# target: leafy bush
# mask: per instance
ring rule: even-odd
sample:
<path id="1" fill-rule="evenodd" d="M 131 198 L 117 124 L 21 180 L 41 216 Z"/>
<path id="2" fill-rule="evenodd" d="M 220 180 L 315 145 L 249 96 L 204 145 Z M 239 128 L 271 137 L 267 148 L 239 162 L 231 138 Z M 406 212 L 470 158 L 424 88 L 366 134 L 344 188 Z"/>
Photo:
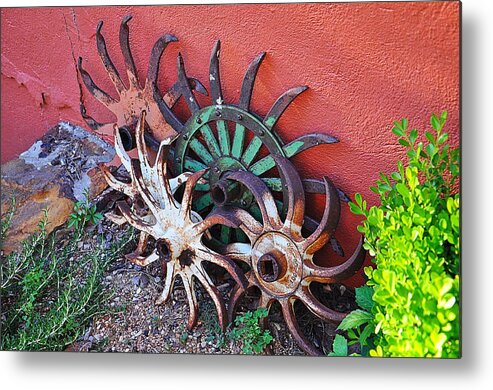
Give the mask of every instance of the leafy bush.
<path id="1" fill-rule="evenodd" d="M 393 133 L 399 137 L 398 141 L 407 151 L 408 162 L 406 168 L 400 160 L 397 171 L 388 176 L 381 173 L 375 187 L 370 189 L 380 196 L 380 205 L 367 209 L 366 201 L 358 193 L 350 207 L 352 211 L 365 217 L 362 225 L 357 228 L 365 235 L 365 247 L 374 258 L 375 268 L 367 267 L 364 271 L 368 278 L 367 286 L 373 289 L 372 320 L 368 319 L 368 326 L 375 326 L 374 347 L 370 352 L 370 356 L 445 357 L 460 357 L 459 326 L 459 259 L 460 251 L 459 228 L 459 195 L 455 193 L 459 174 L 459 149 L 453 149 L 446 143 L 448 135 L 443 129 L 446 119 L 446 111 L 439 117 L 432 114 L 431 121 L 432 130 L 424 133 L 428 143 L 417 142 L 418 132 L 415 128 L 408 132 L 408 120 L 394 122 Z M 346 320 L 345 328 L 349 330 L 349 320 L 356 317 L 352 313 Z"/>
<path id="2" fill-rule="evenodd" d="M 249 311 L 236 317 L 234 322 L 235 326 L 229 333 L 231 339 L 241 344 L 243 353 L 247 354 L 260 353 L 264 350 L 267 345 L 270 344 L 273 338 L 269 330 L 262 329 L 259 323 L 259 320 L 266 317 L 269 314 L 265 308 L 259 308 L 254 311 Z"/>
<path id="3" fill-rule="evenodd" d="M 78 250 L 78 244 L 84 232 L 80 229 L 68 232 L 67 241 L 63 246 L 57 245 L 54 232 L 50 235 L 46 234 L 47 211 L 38 226 L 38 231 L 25 241 L 19 253 L 14 252 L 2 259 L 0 270 L 2 281 L 0 291 L 2 298 L 2 309 L 0 350 L 62 350 L 78 338 L 90 319 L 95 315 L 107 309 L 104 304 L 108 297 L 101 283 L 104 270 L 111 260 L 121 253 L 133 237 L 133 232 L 130 228 L 122 239 L 113 243 L 108 248 L 102 237 L 88 252 Z M 9 227 L 13 212 L 11 208 L 2 221 L 2 239 Z"/>

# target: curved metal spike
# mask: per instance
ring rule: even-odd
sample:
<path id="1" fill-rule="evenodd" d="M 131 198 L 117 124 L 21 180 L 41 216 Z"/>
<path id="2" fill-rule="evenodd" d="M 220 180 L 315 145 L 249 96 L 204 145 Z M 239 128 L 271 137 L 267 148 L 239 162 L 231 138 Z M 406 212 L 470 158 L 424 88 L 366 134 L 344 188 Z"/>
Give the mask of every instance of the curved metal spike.
<path id="1" fill-rule="evenodd" d="M 97 121 L 91 116 L 87 114 L 87 111 L 84 103 L 81 98 L 81 100 L 79 105 L 80 113 L 85 122 L 89 127 L 91 129 L 95 131 L 98 130 L 103 127 L 107 126 L 109 124 L 104 124 Z M 80 74 L 80 69 L 79 72 Z"/>
<path id="2" fill-rule="evenodd" d="M 288 158 L 292 157 L 306 150 L 319 145 L 328 144 L 338 143 L 339 140 L 329 135 L 317 133 L 312 133 L 310 134 L 305 134 L 301 136 L 287 144 L 283 146 L 283 150 Z"/>
<path id="3" fill-rule="evenodd" d="M 361 235 L 357 248 L 351 257 L 343 263 L 337 266 L 331 267 L 320 267 L 313 263 L 313 260 L 309 259 L 305 260 L 304 269 L 306 273 L 306 281 L 319 281 L 325 283 L 340 281 L 345 279 L 355 274 L 361 267 L 364 261 L 366 255 L 366 251 L 363 247 L 364 238 Z"/>
<path id="4" fill-rule="evenodd" d="M 121 79 L 121 78 L 108 53 L 105 41 L 101 31 L 103 25 L 103 21 L 100 21 L 97 26 L 96 33 L 97 48 L 100 58 L 110 77 L 115 87 L 119 94 L 125 90 L 125 86 Z"/>
<path id="5" fill-rule="evenodd" d="M 219 252 L 226 256 L 231 258 L 235 260 L 241 261 L 247 264 L 251 264 L 251 252 L 252 248 L 250 244 L 237 242 L 235 242 L 222 246 Z"/>
<path id="6" fill-rule="evenodd" d="M 324 213 L 318 227 L 303 243 L 303 252 L 310 254 L 314 253 L 326 244 L 338 224 L 340 216 L 340 203 L 336 189 L 328 177 L 324 177 L 326 193 L 326 197 Z"/>
<path id="7" fill-rule="evenodd" d="M 202 271 L 194 264 L 190 265 L 194 275 L 195 275 L 206 291 L 211 297 L 215 305 L 218 316 L 218 320 L 221 330 L 225 331 L 227 323 L 226 308 L 224 302 L 218 289 L 212 284 L 207 279 Z"/>
<path id="8" fill-rule="evenodd" d="M 110 187 L 116 191 L 122 192 L 126 195 L 130 197 L 135 197 L 136 193 L 131 185 L 120 181 L 116 179 L 107 166 L 101 164 L 98 166 L 101 171 L 107 183 Z"/>
<path id="9" fill-rule="evenodd" d="M 216 253 L 212 253 L 206 250 L 199 248 L 197 248 L 196 256 L 203 261 L 207 261 L 211 263 L 215 264 L 221 267 L 227 271 L 233 278 L 237 284 L 243 289 L 247 287 L 247 281 L 242 271 L 236 264 L 236 263 L 229 258 L 225 256 L 220 255 Z"/>
<path id="10" fill-rule="evenodd" d="M 178 76 L 179 80 L 182 94 L 185 100 L 187 105 L 192 113 L 194 113 L 201 109 L 194 95 L 188 78 L 185 69 L 183 59 L 180 52 L 178 54 L 177 60 Z"/>
<path id="11" fill-rule="evenodd" d="M 233 323 L 234 319 L 236 315 L 237 308 L 240 301 L 243 297 L 245 294 L 246 290 L 242 289 L 240 285 L 235 285 L 232 289 L 230 293 L 230 295 L 228 303 L 228 319 L 230 323 Z"/>
<path id="12" fill-rule="evenodd" d="M 210 91 L 213 104 L 222 105 L 223 103 L 221 86 L 219 68 L 219 62 L 220 48 L 221 44 L 219 40 L 217 40 L 212 51 L 210 61 L 209 75 L 210 85 Z"/>
<path id="13" fill-rule="evenodd" d="M 135 214 L 131 212 L 129 205 L 124 201 L 117 201 L 116 205 L 122 215 L 130 225 L 139 230 L 143 231 L 151 236 L 153 232 L 151 225 Z"/>
<path id="14" fill-rule="evenodd" d="M 172 262 L 168 262 L 166 265 L 166 270 L 165 281 L 163 289 L 159 297 L 156 301 L 156 305 L 158 305 L 164 303 L 170 298 L 172 289 L 173 287 L 176 274 L 175 273 L 175 264 Z"/>
<path id="15" fill-rule="evenodd" d="M 297 343 L 304 351 L 310 355 L 317 356 L 322 355 L 320 351 L 313 345 L 308 341 L 306 337 L 301 331 L 295 317 L 294 309 L 294 305 L 295 299 L 282 299 L 284 300 L 279 300 L 282 310 L 285 321 L 288 328 L 293 337 Z"/>
<path id="16" fill-rule="evenodd" d="M 136 127 L 135 133 L 135 137 L 138 154 L 139 160 L 141 165 L 144 169 L 141 170 L 147 169 L 150 166 L 148 156 L 147 149 L 145 141 L 144 134 L 146 115 L 146 111 L 142 111 L 141 115 Z"/>
<path id="17" fill-rule="evenodd" d="M 286 158 L 274 155 L 273 157 L 277 165 L 279 173 L 285 184 L 285 199 L 284 204 L 287 204 L 287 212 L 284 225 L 293 233 L 300 237 L 305 213 L 305 196 L 301 179 L 293 164 Z"/>
<path id="18" fill-rule="evenodd" d="M 295 98 L 303 92 L 308 89 L 308 86 L 300 86 L 291 89 L 287 91 L 279 97 L 273 105 L 264 119 L 263 123 L 267 128 L 272 129 L 282 114 L 286 109 L 294 100 Z"/>
<path id="19" fill-rule="evenodd" d="M 137 72 L 134 60 L 130 49 L 129 40 L 129 30 L 128 23 L 132 18 L 132 16 L 128 15 L 123 18 L 120 27 L 120 31 L 119 35 L 120 45 L 125 63 L 126 66 L 129 83 L 134 86 L 140 86 L 137 78 Z"/>
<path id="20" fill-rule="evenodd" d="M 240 95 L 239 107 L 247 111 L 249 110 L 250 103 L 254 85 L 257 73 L 259 69 L 260 65 L 265 57 L 266 53 L 262 52 L 251 62 L 245 75 L 242 84 Z"/>
<path id="21" fill-rule="evenodd" d="M 182 91 L 180 82 L 178 81 L 173 84 L 173 86 L 163 95 L 163 100 L 169 108 L 173 108 L 173 107 L 182 95 Z M 188 80 L 192 89 L 201 94 L 208 96 L 208 93 L 203 84 L 197 79 L 190 77 L 189 76 Z"/>
<path id="22" fill-rule="evenodd" d="M 192 174 L 187 180 L 185 188 L 181 205 L 180 214 L 182 218 L 190 218 L 190 214 L 192 206 L 192 201 L 193 189 L 202 176 L 206 173 L 208 169 L 198 171 Z"/>
<path id="23" fill-rule="evenodd" d="M 266 225 L 275 228 L 279 228 L 282 224 L 277 209 L 275 201 L 271 193 L 261 179 L 249 172 L 243 171 L 236 171 L 228 174 L 225 178 L 235 180 L 245 185 L 252 193 L 256 199 L 261 212 L 264 225 Z"/>
<path id="24" fill-rule="evenodd" d="M 189 304 L 189 317 L 187 327 L 189 331 L 195 326 L 197 322 L 198 312 L 198 305 L 193 284 L 192 275 L 185 275 L 180 272 L 179 274 L 181 277 Z"/>
<path id="25" fill-rule="evenodd" d="M 326 190 L 325 189 L 325 182 L 317 179 L 303 179 L 303 185 L 306 193 L 325 194 Z M 336 189 L 336 190 L 340 200 L 347 203 L 347 202 L 352 201 L 351 200 L 348 195 L 344 193 L 341 189 L 337 188 Z"/>
<path id="26" fill-rule="evenodd" d="M 169 34 L 165 34 L 158 39 L 153 46 L 150 57 L 149 62 L 147 74 L 147 78 L 146 83 L 148 82 L 152 85 L 156 85 L 159 68 L 160 60 L 162 56 L 164 51 L 169 43 L 179 41 L 174 35 Z"/>
<path id="27" fill-rule="evenodd" d="M 91 94 L 99 101 L 104 105 L 109 108 L 117 102 L 108 94 L 97 86 L 94 82 L 92 78 L 89 74 L 82 66 L 82 59 L 83 58 L 79 57 L 78 64 L 78 69 L 81 75 L 82 80 L 84 84 Z"/>
<path id="28" fill-rule="evenodd" d="M 299 298 L 311 312 L 320 318 L 328 321 L 337 323 L 342 321 L 346 315 L 345 313 L 338 312 L 327 307 L 318 301 L 311 292 L 308 286 L 303 286 Z"/>
<path id="29" fill-rule="evenodd" d="M 147 246 L 149 235 L 144 232 L 140 232 L 139 237 L 138 245 L 134 251 L 124 256 L 130 261 L 133 262 L 134 259 L 139 259 L 141 260 L 146 258 L 142 256 Z"/>
<path id="30" fill-rule="evenodd" d="M 167 177 L 167 155 L 169 148 L 169 144 L 165 141 L 161 141 L 156 158 L 155 164 L 157 175 L 161 189 L 164 195 L 162 199 L 167 207 L 171 207 L 178 208 L 178 205 L 173 196 L 173 191 L 170 185 L 169 179 Z"/>

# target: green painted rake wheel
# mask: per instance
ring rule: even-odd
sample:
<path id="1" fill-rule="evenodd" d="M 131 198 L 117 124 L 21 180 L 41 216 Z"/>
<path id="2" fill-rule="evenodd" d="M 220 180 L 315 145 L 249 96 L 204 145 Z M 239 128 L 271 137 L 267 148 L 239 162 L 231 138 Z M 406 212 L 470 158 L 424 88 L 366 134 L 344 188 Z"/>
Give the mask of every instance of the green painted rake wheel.
<path id="1" fill-rule="evenodd" d="M 250 102 L 257 73 L 265 53 L 258 55 L 250 65 L 244 77 L 238 105 L 227 104 L 223 102 L 219 71 L 219 56 L 220 42 L 217 41 L 211 55 L 209 76 L 210 84 L 210 95 L 214 104 L 201 109 L 192 91 L 192 87 L 186 74 L 182 57 L 178 55 L 178 76 L 182 94 L 190 110 L 191 114 L 175 142 L 173 161 L 173 170 L 177 175 L 187 171 L 195 172 L 202 169 L 209 168 L 203 182 L 196 185 L 195 190 L 201 193 L 194 201 L 193 209 L 204 216 L 217 206 L 232 205 L 247 209 L 255 218 L 261 218 L 260 211 L 251 193 L 245 188 L 229 187 L 225 179 L 230 172 L 241 170 L 248 171 L 261 178 L 272 191 L 283 193 L 283 200 L 276 201 L 280 212 L 286 208 L 287 190 L 286 183 L 271 170 L 276 166 L 273 156 L 291 157 L 313 146 L 338 142 L 335 138 L 324 134 L 306 134 L 286 145 L 273 129 L 282 114 L 298 95 L 308 88 L 304 86 L 296 87 L 287 91 L 278 98 L 264 118 L 249 111 Z M 236 229 L 234 233 L 229 227 L 222 227 L 219 238 L 222 243 L 230 243 L 232 239 L 246 241 L 242 230 Z"/>

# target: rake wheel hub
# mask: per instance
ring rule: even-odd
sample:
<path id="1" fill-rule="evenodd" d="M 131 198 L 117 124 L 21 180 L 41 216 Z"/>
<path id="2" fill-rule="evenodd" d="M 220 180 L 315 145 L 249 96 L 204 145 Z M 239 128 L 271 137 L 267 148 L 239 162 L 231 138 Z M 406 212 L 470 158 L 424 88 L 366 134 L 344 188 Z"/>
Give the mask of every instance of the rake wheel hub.
<path id="1" fill-rule="evenodd" d="M 292 294 L 297 288 L 302 278 L 303 271 L 302 258 L 295 243 L 284 234 L 274 232 L 270 232 L 263 235 L 255 242 L 252 252 L 252 269 L 262 289 L 270 295 L 278 297 Z"/>

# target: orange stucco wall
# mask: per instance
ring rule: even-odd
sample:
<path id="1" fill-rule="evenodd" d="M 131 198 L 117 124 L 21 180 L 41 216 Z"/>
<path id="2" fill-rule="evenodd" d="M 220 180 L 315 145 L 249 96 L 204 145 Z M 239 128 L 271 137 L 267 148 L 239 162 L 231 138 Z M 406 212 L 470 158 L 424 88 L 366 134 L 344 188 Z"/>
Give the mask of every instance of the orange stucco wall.
<path id="1" fill-rule="evenodd" d="M 118 31 L 121 18 L 131 13 L 131 43 L 137 67 L 144 78 L 150 50 L 155 40 L 165 32 L 174 33 L 180 41 L 169 46 L 162 60 L 160 74 L 160 85 L 163 91 L 176 80 L 176 56 L 179 50 L 184 56 L 188 73 L 207 83 L 210 51 L 216 39 L 222 39 L 221 76 L 226 102 L 237 102 L 243 74 L 251 60 L 262 50 L 268 53 L 258 74 L 251 107 L 263 116 L 278 96 L 290 87 L 305 84 L 311 86 L 284 114 L 277 127 L 284 140 L 289 141 L 305 132 L 324 132 L 339 138 L 340 143 L 306 152 L 293 159 L 304 176 L 319 178 L 326 174 L 351 197 L 359 191 L 372 203 L 377 200 L 368 188 L 377 177 L 379 171 L 389 172 L 403 153 L 390 132 L 392 120 L 407 116 L 412 125 L 421 128 L 427 126 L 431 112 L 449 111 L 448 129 L 453 145 L 459 145 L 459 3 L 455 1 L 436 2 L 407 2 L 259 5 L 38 8 L 34 9 L 2 9 L 1 30 L 1 162 L 15 158 L 48 128 L 62 119 L 84 125 L 79 113 L 79 92 L 75 64 L 78 55 L 83 56 L 86 68 L 103 89 L 112 91 L 110 83 L 104 72 L 95 48 L 95 28 L 98 21 L 104 20 L 103 32 L 116 67 L 124 69 L 118 45 Z M 348 254 L 358 239 L 355 227 L 359 220 L 345 207 L 338 235 Z M 84 90 L 88 112 L 101 121 L 111 120 L 111 115 Z"/>

